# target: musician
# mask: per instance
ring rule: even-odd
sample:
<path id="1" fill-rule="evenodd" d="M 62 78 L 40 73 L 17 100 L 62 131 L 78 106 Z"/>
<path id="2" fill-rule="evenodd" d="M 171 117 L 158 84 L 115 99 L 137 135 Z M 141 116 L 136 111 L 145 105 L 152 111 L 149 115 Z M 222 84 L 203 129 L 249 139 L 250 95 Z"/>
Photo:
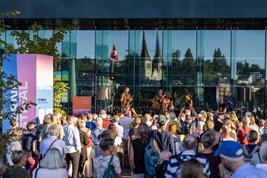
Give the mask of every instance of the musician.
<path id="1" fill-rule="evenodd" d="M 156 96 L 152 99 L 152 109 L 154 110 L 155 114 L 159 114 L 161 107 L 161 100 L 164 94 L 163 90 L 161 88 L 158 92 L 158 95 L 154 95 Z"/>
<path id="2" fill-rule="evenodd" d="M 160 100 L 161 106 L 161 111 L 160 113 L 164 115 L 166 115 L 170 113 L 170 108 L 173 104 L 172 103 L 170 91 L 169 93 L 168 91 L 166 92 L 165 93 Z"/>
<path id="3" fill-rule="evenodd" d="M 120 99 L 121 103 L 121 107 L 123 111 L 123 113 L 124 113 L 130 117 L 131 117 L 131 104 L 132 100 L 133 100 L 131 95 L 129 91 L 130 91 L 129 87 L 125 87 L 124 91 L 121 95 Z"/>
<path id="4" fill-rule="evenodd" d="M 186 108 L 194 107 L 193 106 L 193 101 L 191 97 L 190 93 L 188 93 L 185 95 L 186 103 Z"/>
<path id="5" fill-rule="evenodd" d="M 228 113 L 233 111 L 234 109 L 234 98 L 231 91 L 228 91 L 226 98 L 225 96 L 226 110 L 227 114 Z"/>

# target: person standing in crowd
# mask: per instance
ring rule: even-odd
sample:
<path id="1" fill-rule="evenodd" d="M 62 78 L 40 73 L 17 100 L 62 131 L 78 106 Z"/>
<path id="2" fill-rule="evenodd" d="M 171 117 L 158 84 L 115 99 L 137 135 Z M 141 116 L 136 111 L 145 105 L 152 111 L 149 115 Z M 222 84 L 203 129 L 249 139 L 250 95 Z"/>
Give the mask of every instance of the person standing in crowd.
<path id="1" fill-rule="evenodd" d="M 91 136 L 91 129 L 89 128 L 87 128 L 87 121 L 86 123 L 86 127 L 81 128 L 80 126 L 80 130 L 84 131 L 86 134 L 88 138 L 88 144 L 86 145 L 87 155 L 87 160 L 85 161 L 83 173 L 85 177 L 93 177 L 92 174 L 92 152 L 93 142 Z"/>
<path id="2" fill-rule="evenodd" d="M 67 124 L 64 128 L 64 132 L 65 136 L 64 138 L 66 151 L 66 158 L 68 170 L 70 166 L 70 162 L 72 162 L 72 178 L 77 178 L 78 176 L 78 171 L 80 154 L 81 150 L 80 137 L 79 131 L 76 125 L 78 119 L 76 117 L 72 116 L 71 115 L 68 119 L 68 126 Z"/>
<path id="3" fill-rule="evenodd" d="M 169 131 L 172 135 L 174 142 L 174 147 L 172 155 L 173 154 L 178 154 L 179 151 L 180 139 L 179 135 L 177 133 L 177 128 L 175 124 L 173 123 L 169 125 Z"/>
<path id="4" fill-rule="evenodd" d="M 68 173 L 66 169 L 66 164 L 63 156 L 60 152 L 60 151 L 55 148 L 53 148 L 48 150 L 46 155 L 45 156 L 40 162 L 40 166 L 36 169 L 35 169 L 33 173 L 32 178 L 48 178 L 52 177 L 59 178 L 68 178 Z"/>
<path id="5" fill-rule="evenodd" d="M 13 151 L 11 157 L 12 161 L 14 165 L 12 166 L 8 166 L 5 172 L 2 177 L 5 178 L 30 178 L 30 176 L 27 172 L 23 167 L 26 165 L 27 157 L 27 153 L 21 150 L 17 150 L 19 151 Z"/>
<path id="6" fill-rule="evenodd" d="M 7 145 L 7 151 L 6 155 L 7 159 L 9 165 L 12 166 L 13 164 L 11 156 L 13 151 L 17 151 L 22 150 L 22 146 L 21 142 L 24 134 L 22 133 L 24 133 L 24 129 L 22 128 L 16 127 L 12 129 L 13 130 L 9 132 L 9 141 Z"/>
<path id="7" fill-rule="evenodd" d="M 169 151 L 162 151 L 160 154 L 160 164 L 158 164 L 155 168 L 155 170 L 156 178 L 160 178 L 165 177 L 164 175 L 167 169 L 168 164 L 169 160 L 172 155 Z"/>
<path id="8" fill-rule="evenodd" d="M 17 118 L 12 118 L 10 121 L 11 128 L 7 130 L 7 133 L 8 135 L 12 134 L 15 129 L 18 128 L 18 123 Z"/>
<path id="9" fill-rule="evenodd" d="M 100 117 L 95 120 L 96 124 L 96 128 L 92 130 L 91 136 L 93 143 L 93 158 L 96 158 L 100 156 L 101 154 L 101 150 L 99 146 L 100 138 L 100 136 L 104 130 L 102 127 L 103 122 L 101 118 Z"/>
<path id="10" fill-rule="evenodd" d="M 32 172 L 36 167 L 39 161 L 39 155 L 37 143 L 37 138 L 35 135 L 36 128 L 36 124 L 34 122 L 30 122 L 28 123 L 27 124 L 27 129 L 28 133 L 24 134 L 23 138 L 22 139 L 22 145 L 23 151 L 24 151 L 29 154 L 28 155 L 27 159 L 26 168 L 31 176 L 32 174 Z"/>
<path id="11" fill-rule="evenodd" d="M 129 147 L 128 145 L 129 151 L 128 150 L 129 155 L 129 159 L 131 171 L 133 172 L 133 178 L 145 178 L 146 171 L 144 159 L 145 152 L 145 148 L 148 144 L 149 138 L 148 139 L 149 130 L 148 126 L 144 123 L 141 123 L 137 129 L 137 132 L 134 137 L 133 136 L 131 140 L 130 138 Z"/>
<path id="12" fill-rule="evenodd" d="M 255 130 L 251 130 L 248 135 L 247 138 L 249 143 L 248 144 L 243 146 L 244 156 L 244 158 L 245 162 L 249 162 L 250 164 L 253 154 L 259 152 L 259 148 L 258 143 L 259 141 L 258 134 Z"/>
<path id="13" fill-rule="evenodd" d="M 208 120 L 206 124 L 207 126 L 207 130 L 203 133 L 211 133 L 213 134 L 215 138 L 213 146 L 214 145 L 215 145 L 219 144 L 222 139 L 222 137 L 220 133 L 218 131 L 214 130 L 215 125 L 213 120 Z"/>
<path id="14" fill-rule="evenodd" d="M 224 125 L 223 127 L 222 125 L 221 132 L 223 141 L 232 140 L 232 141 L 236 141 L 237 140 L 233 138 L 230 133 L 231 131 L 231 130 L 228 126 Z"/>
<path id="15" fill-rule="evenodd" d="M 64 136 L 64 131 L 60 121 L 61 114 L 58 113 L 54 113 L 52 116 L 52 124 L 57 124 L 58 126 L 58 130 L 59 128 L 58 133 L 58 139 L 59 139 L 63 140 Z"/>
<path id="16" fill-rule="evenodd" d="M 147 125 L 149 128 L 152 124 L 151 119 L 152 121 L 152 117 L 148 114 L 145 114 L 143 117 L 143 121 L 146 125 L 147 123 Z"/>
<path id="17" fill-rule="evenodd" d="M 258 156 L 259 155 L 260 155 L 260 159 L 261 159 L 260 163 L 256 164 L 255 167 L 258 168 L 259 168 L 265 171 L 266 173 L 267 171 L 267 141 L 265 141 L 261 144 L 259 152 Z"/>
<path id="18" fill-rule="evenodd" d="M 210 171 L 211 173 L 209 177 L 212 178 L 220 178 L 220 174 L 221 175 L 224 173 L 220 173 L 219 169 L 219 165 L 221 162 L 220 158 L 213 155 L 213 149 L 212 149 L 214 142 L 215 138 L 213 134 L 211 133 L 204 133 L 201 137 L 201 141 L 200 145 L 204 146 L 203 147 L 203 149 L 199 152 L 197 156 L 201 158 L 205 158 L 208 160 L 210 167 Z"/>
<path id="19" fill-rule="evenodd" d="M 125 87 L 124 91 L 121 95 L 120 99 L 121 105 L 122 110 L 124 114 L 129 116 L 130 118 L 131 116 L 131 103 L 133 99 L 130 93 L 130 91 L 129 87 Z"/>
<path id="20" fill-rule="evenodd" d="M 57 124 L 52 124 L 48 129 L 48 134 L 49 136 L 43 140 L 42 141 L 40 144 L 40 153 L 42 158 L 44 157 L 48 149 L 50 149 L 55 148 L 59 150 L 62 155 L 65 155 L 65 142 L 59 139 L 58 139 L 57 135 L 59 130 L 59 128 Z"/>
<path id="21" fill-rule="evenodd" d="M 95 122 L 93 121 L 94 117 L 93 119 L 93 114 L 88 114 L 86 123 L 86 127 L 90 129 L 90 131 L 91 131 L 96 128 Z"/>
<path id="22" fill-rule="evenodd" d="M 239 141 L 242 146 L 245 145 L 249 144 L 248 143 L 247 136 L 252 129 L 250 126 L 250 118 L 247 116 L 246 115 L 243 119 L 243 123 L 244 124 L 240 126 L 240 128 L 238 130 L 237 136 Z M 240 123 L 241 125 L 242 123 Z"/>
<path id="23" fill-rule="evenodd" d="M 138 116 L 137 115 L 134 119 L 133 123 L 133 127 L 129 130 L 129 135 L 130 139 L 131 137 L 136 135 L 137 131 L 137 129 L 141 123 L 141 118 Z"/>
<path id="24" fill-rule="evenodd" d="M 226 110 L 227 113 L 232 112 L 234 109 L 235 102 L 234 98 L 232 94 L 232 91 L 228 91 L 227 95 L 225 96 Z"/>
<path id="25" fill-rule="evenodd" d="M 206 178 L 206 177 L 203 171 L 203 167 L 201 163 L 195 158 L 193 158 L 189 160 L 184 163 L 181 167 L 181 173 L 179 178 Z M 193 168 L 195 169 L 192 169 Z"/>
<path id="26" fill-rule="evenodd" d="M 258 164 L 262 162 L 262 158 L 260 154 L 260 150 L 259 152 L 253 154 L 251 161 L 251 164 L 254 165 Z M 263 143 L 263 142 L 267 141 L 267 134 L 262 134 L 264 135 L 261 135 L 259 144 L 260 148 L 261 146 Z"/>
<path id="27" fill-rule="evenodd" d="M 102 128 L 107 129 L 107 127 L 111 124 L 108 118 L 105 110 L 101 110 L 99 114 L 99 116 L 102 120 Z"/>
<path id="28" fill-rule="evenodd" d="M 49 136 L 48 129 L 49 127 L 52 123 L 52 115 L 50 114 L 48 114 L 44 116 L 43 123 L 44 124 L 42 129 L 39 135 L 38 141 L 40 142 L 44 139 Z"/>
<path id="29" fill-rule="evenodd" d="M 89 141 L 87 134 L 84 130 L 86 128 L 86 124 L 85 121 L 81 120 L 79 122 L 80 141 L 81 145 L 81 149 L 79 163 L 79 175 L 85 176 L 83 175 L 85 162 L 87 158 L 87 144 L 89 143 L 88 139 Z"/>
<path id="30" fill-rule="evenodd" d="M 151 138 L 153 138 L 153 143 L 156 149 L 157 147 L 159 152 L 159 153 L 164 150 L 166 151 L 170 151 L 172 154 L 174 150 L 174 143 L 172 134 L 167 130 L 166 129 L 165 125 L 167 121 L 167 120 L 166 116 L 162 115 L 161 114 L 158 118 L 158 121 L 159 129 L 155 130 L 156 131 L 151 131 Z"/>
<path id="31" fill-rule="evenodd" d="M 187 135 L 186 135 L 183 141 L 181 146 L 186 150 L 179 155 L 175 155 L 170 158 L 165 175 L 166 178 L 175 178 L 180 175 L 181 171 L 181 165 L 185 162 L 195 157 L 197 158 L 203 167 L 203 171 L 206 176 L 209 176 L 210 174 L 210 167 L 209 163 L 206 158 L 204 158 L 196 157 L 197 145 L 198 146 L 196 138 L 193 135 L 189 134 Z"/>
<path id="32" fill-rule="evenodd" d="M 118 136 L 122 139 L 123 137 L 123 132 L 124 128 L 119 124 L 120 120 L 120 117 L 118 115 L 114 115 L 113 118 L 114 123 L 113 124 L 115 125 Z"/>
<path id="33" fill-rule="evenodd" d="M 220 155 L 222 162 L 223 166 L 228 170 L 232 172 L 233 172 L 232 177 L 233 178 L 260 178 L 267 177 L 267 173 L 259 169 L 254 167 L 248 163 L 244 162 L 243 150 L 241 146 L 238 142 L 232 141 L 223 141 L 217 151 L 215 151 L 215 156 L 219 156 Z"/>
<path id="34" fill-rule="evenodd" d="M 97 158 L 96 159 L 94 162 L 94 178 L 102 178 L 105 172 L 109 165 L 109 164 L 113 166 L 116 173 L 119 178 L 121 178 L 122 177 L 121 172 L 122 172 L 121 169 L 120 162 L 117 156 L 114 156 L 115 152 L 114 141 L 112 138 L 104 138 L 100 141 L 99 145 L 102 150 L 103 150 L 102 155 Z"/>

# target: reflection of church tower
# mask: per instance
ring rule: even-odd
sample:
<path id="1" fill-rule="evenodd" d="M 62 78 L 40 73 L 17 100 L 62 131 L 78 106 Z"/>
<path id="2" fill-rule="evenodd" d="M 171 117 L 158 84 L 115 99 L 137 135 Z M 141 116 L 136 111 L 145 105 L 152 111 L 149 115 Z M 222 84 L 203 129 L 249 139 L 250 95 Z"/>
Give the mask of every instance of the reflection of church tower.
<path id="1" fill-rule="evenodd" d="M 152 64 L 152 69 L 153 73 L 152 74 L 152 79 L 155 80 L 162 80 L 162 68 L 163 62 L 160 50 L 160 45 L 158 36 L 158 32 L 157 34 L 156 41 L 156 47 L 155 54 Z"/>
<path id="2" fill-rule="evenodd" d="M 140 69 L 140 80 L 141 82 L 148 79 L 149 80 L 151 80 L 152 72 L 152 62 L 148 52 L 145 36 L 145 32 L 143 32 L 143 36 L 142 49 L 141 56 L 140 67 L 139 65 Z"/>

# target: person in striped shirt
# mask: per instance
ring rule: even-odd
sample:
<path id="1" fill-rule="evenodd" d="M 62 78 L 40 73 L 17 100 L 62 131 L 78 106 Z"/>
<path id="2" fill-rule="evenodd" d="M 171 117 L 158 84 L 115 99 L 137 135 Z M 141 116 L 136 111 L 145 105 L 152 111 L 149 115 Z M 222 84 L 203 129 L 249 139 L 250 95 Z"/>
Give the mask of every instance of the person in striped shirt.
<path id="1" fill-rule="evenodd" d="M 165 175 L 166 178 L 173 178 L 178 177 L 181 171 L 181 165 L 185 162 L 193 158 L 195 158 L 200 162 L 203 167 L 203 171 L 207 177 L 208 176 L 210 175 L 210 168 L 209 163 L 206 158 L 201 158 L 196 156 L 196 150 L 198 145 L 197 142 L 196 138 L 193 135 L 189 134 L 187 135 L 186 135 L 182 143 L 182 147 L 183 147 L 185 151 L 178 155 L 174 155 L 170 158 Z"/>

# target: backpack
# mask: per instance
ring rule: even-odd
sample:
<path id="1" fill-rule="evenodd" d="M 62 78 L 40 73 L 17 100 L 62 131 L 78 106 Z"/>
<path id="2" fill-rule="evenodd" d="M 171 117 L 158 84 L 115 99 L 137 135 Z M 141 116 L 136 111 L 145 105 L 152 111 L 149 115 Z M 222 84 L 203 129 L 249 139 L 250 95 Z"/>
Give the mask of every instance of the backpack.
<path id="1" fill-rule="evenodd" d="M 149 144 L 146 146 L 145 151 L 144 159 L 146 171 L 149 177 L 150 176 L 152 177 L 155 176 L 155 168 L 159 163 L 160 165 L 160 156 L 158 152 L 154 146 L 153 143 L 153 139 L 151 139 Z"/>
<path id="2" fill-rule="evenodd" d="M 251 162 L 252 157 L 254 153 L 259 152 L 259 146 L 255 146 L 253 150 L 252 150 L 250 154 L 249 154 L 247 145 L 245 145 L 244 147 L 243 145 L 244 157 L 244 161 L 247 162 Z"/>
<path id="3" fill-rule="evenodd" d="M 111 166 L 111 164 L 113 160 L 113 156 L 114 157 L 113 155 L 110 159 L 108 166 L 104 173 L 103 178 L 116 178 L 117 176 L 115 175 L 117 175 L 115 170 L 113 166 L 112 164 Z"/>

